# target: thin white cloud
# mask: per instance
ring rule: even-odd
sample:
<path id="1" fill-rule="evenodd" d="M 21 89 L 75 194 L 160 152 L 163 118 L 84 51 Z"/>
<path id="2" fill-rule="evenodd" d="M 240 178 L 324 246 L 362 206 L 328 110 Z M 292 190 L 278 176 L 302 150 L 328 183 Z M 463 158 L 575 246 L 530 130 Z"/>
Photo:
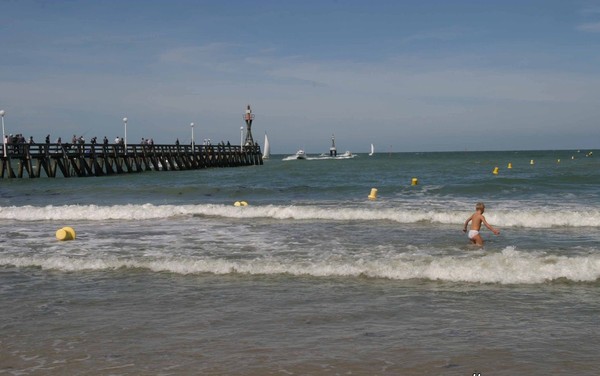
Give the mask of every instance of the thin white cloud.
<path id="1" fill-rule="evenodd" d="M 380 63 L 360 64 L 337 62 L 303 63 L 281 65 L 271 69 L 270 74 L 283 79 L 294 79 L 298 82 L 317 82 L 333 91 L 338 91 L 345 94 L 358 93 L 371 95 L 386 94 L 408 98 L 438 98 L 480 101 L 484 100 L 533 101 L 551 102 L 585 100 L 587 96 L 595 93 L 595 88 L 598 82 L 590 82 L 588 78 L 578 77 L 577 75 L 554 72 L 474 68 L 470 69 L 450 68 L 443 65 L 437 66 L 428 65 L 426 69 L 417 69 L 413 66 L 401 66 L 389 61 Z"/>
<path id="2" fill-rule="evenodd" d="M 584 8 L 579 12 L 585 15 L 591 15 L 600 14 L 600 7 L 596 6 L 594 7 L 591 6 L 589 7 Z"/>
<path id="3" fill-rule="evenodd" d="M 161 53 L 158 58 L 159 62 L 173 64 L 196 64 L 200 61 L 217 61 L 222 60 L 232 52 L 229 52 L 239 46 L 227 43 L 211 43 L 200 46 L 191 46 L 171 48 Z"/>
<path id="4" fill-rule="evenodd" d="M 431 40 L 436 41 L 448 41 L 453 40 L 461 36 L 464 32 L 454 29 L 448 29 L 446 30 L 438 30 L 422 32 L 413 34 L 403 38 L 400 41 L 401 44 L 406 44 Z"/>
<path id="5" fill-rule="evenodd" d="M 596 22 L 594 23 L 587 23 L 581 24 L 577 26 L 577 30 L 586 32 L 599 33 L 600 33 L 600 22 Z"/>

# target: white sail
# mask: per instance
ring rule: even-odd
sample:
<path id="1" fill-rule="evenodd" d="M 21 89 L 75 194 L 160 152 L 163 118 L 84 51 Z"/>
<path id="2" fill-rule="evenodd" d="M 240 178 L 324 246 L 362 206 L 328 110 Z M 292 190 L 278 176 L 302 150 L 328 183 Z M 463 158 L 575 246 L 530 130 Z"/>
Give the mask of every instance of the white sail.
<path id="1" fill-rule="evenodd" d="M 371 142 L 371 150 L 369 154 L 369 156 L 372 156 L 374 153 L 374 146 Z"/>
<path id="2" fill-rule="evenodd" d="M 268 138 L 266 132 L 265 133 L 264 145 L 263 154 L 263 159 L 269 159 L 270 157 L 270 146 Z"/>

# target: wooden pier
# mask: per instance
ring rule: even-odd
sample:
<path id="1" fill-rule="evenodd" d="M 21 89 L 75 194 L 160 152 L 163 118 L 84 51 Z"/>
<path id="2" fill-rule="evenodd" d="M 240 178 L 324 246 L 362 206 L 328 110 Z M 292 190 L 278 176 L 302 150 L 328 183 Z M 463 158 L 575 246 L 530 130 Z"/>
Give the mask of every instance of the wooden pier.
<path id="1" fill-rule="evenodd" d="M 109 144 L 6 144 L 6 157 L 4 157 L 4 151 L 0 148 L 1 178 L 78 177 L 102 176 L 149 171 L 170 171 L 189 170 L 220 167 L 233 167 L 257 165 L 263 165 L 262 155 L 259 144 L 243 147 L 223 144 L 213 145 L 138 145 Z"/>

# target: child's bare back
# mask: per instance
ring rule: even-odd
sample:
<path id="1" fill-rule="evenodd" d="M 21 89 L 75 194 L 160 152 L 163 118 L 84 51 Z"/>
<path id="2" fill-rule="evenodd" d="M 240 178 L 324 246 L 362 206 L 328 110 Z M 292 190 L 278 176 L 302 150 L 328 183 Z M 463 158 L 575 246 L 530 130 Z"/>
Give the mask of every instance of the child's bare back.
<path id="1" fill-rule="evenodd" d="M 472 243 L 479 246 L 483 246 L 483 239 L 480 234 L 481 227 L 482 223 L 496 235 L 498 235 L 500 232 L 488 223 L 483 215 L 486 206 L 482 203 L 476 203 L 476 212 L 469 217 L 465 222 L 463 232 L 467 232 L 467 227 L 469 222 L 471 222 L 471 227 L 468 233 L 468 237 Z"/>

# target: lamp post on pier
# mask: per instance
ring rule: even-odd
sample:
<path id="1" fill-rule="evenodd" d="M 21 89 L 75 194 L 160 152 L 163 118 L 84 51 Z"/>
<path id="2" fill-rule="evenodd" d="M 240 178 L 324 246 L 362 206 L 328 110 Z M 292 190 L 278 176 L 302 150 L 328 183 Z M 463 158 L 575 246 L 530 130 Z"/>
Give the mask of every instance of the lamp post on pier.
<path id="1" fill-rule="evenodd" d="M 244 129 L 242 125 L 240 128 L 241 133 L 240 144 L 240 150 L 243 151 L 243 129 Z"/>
<path id="2" fill-rule="evenodd" d="M 5 159 L 7 157 L 6 146 L 6 138 L 5 131 L 4 120 L 5 110 L 0 110 L 0 112 L 2 127 L 3 146 L 3 155 Z"/>
<path id="3" fill-rule="evenodd" d="M 192 122 L 190 123 L 191 131 L 191 144 L 193 150 L 195 146 L 194 135 L 194 123 Z"/>
<path id="4" fill-rule="evenodd" d="M 127 152 L 127 126 L 128 118 L 126 117 L 123 118 L 124 128 L 124 149 L 125 155 Z"/>

